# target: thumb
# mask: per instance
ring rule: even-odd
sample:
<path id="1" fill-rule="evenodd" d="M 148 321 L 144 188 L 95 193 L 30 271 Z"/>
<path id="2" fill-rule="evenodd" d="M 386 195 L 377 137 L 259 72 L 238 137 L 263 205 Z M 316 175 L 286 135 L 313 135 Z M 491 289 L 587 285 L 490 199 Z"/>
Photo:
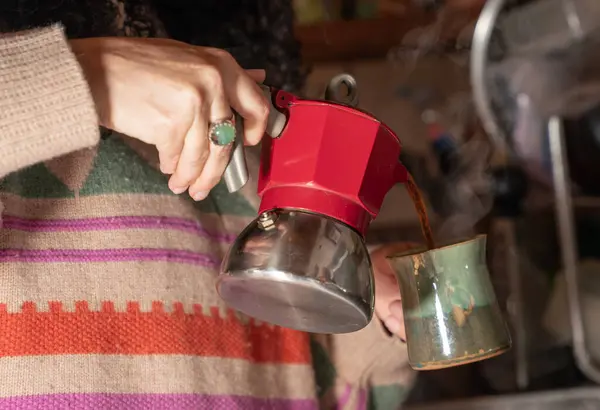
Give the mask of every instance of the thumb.
<path id="1" fill-rule="evenodd" d="M 262 83 L 265 80 L 266 76 L 266 71 L 262 69 L 249 69 L 251 70 L 246 70 L 246 72 L 254 81 L 258 83 Z"/>
<path id="2" fill-rule="evenodd" d="M 383 246 L 372 252 L 371 256 L 374 273 L 375 285 L 375 312 L 379 319 L 382 320 L 390 332 L 397 335 L 405 340 L 405 334 L 400 290 L 393 270 L 386 257 L 399 253 L 405 252 L 417 245 L 400 241 Z"/>
<path id="3" fill-rule="evenodd" d="M 396 277 L 386 257 L 390 254 L 389 246 L 385 246 L 372 252 L 371 257 L 374 272 L 375 290 L 375 309 L 377 316 L 384 321 L 390 314 L 389 305 L 396 300 L 400 300 L 401 297 Z"/>

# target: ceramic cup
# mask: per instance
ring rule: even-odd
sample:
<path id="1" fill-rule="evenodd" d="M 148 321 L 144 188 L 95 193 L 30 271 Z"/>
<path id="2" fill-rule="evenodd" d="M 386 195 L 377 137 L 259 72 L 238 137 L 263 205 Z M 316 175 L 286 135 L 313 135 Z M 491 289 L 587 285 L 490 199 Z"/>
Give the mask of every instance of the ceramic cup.
<path id="1" fill-rule="evenodd" d="M 412 368 L 418 370 L 432 370 L 465 364 L 493 357 L 507 351 L 511 345 L 509 332 L 497 302 L 486 264 L 486 235 L 481 235 L 469 240 L 427 251 L 415 250 L 387 258 L 397 277 L 401 293 L 408 348 L 409 362 Z"/>

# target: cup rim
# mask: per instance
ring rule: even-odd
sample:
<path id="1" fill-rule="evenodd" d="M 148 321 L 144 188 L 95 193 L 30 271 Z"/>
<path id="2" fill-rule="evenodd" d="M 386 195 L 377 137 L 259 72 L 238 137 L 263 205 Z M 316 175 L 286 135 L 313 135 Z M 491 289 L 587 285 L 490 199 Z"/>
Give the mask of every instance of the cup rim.
<path id="1" fill-rule="evenodd" d="M 487 234 L 478 234 L 468 239 L 461 239 L 455 240 L 445 245 L 431 249 L 427 249 L 426 247 L 422 246 L 416 248 L 410 249 L 406 251 L 386 256 L 386 259 L 390 260 L 399 258 L 404 257 L 427 254 L 430 253 L 435 253 L 439 251 L 443 251 L 449 248 L 456 247 L 454 246 L 468 244 L 472 242 L 478 241 L 487 237 Z"/>

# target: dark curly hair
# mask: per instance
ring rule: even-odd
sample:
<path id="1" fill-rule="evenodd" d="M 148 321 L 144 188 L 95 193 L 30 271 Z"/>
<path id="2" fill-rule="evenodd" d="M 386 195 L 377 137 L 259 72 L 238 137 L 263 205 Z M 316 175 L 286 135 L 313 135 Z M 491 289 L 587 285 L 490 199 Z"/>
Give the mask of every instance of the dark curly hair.
<path id="1" fill-rule="evenodd" d="M 302 69 L 299 44 L 294 37 L 293 30 L 294 15 L 290 0 L 218 0 L 214 1 L 174 0 L 155 0 L 158 12 L 172 38 L 198 45 L 209 45 L 221 48 L 227 48 L 244 67 L 249 68 L 263 67 L 267 69 L 268 77 L 267 82 L 271 85 L 291 90 L 298 90 L 303 86 L 304 76 Z"/>
<path id="2" fill-rule="evenodd" d="M 79 38 L 99 36 L 142 36 L 147 37 L 166 36 L 195 45 L 211 46 L 228 49 L 245 68 L 265 68 L 267 72 L 267 84 L 292 91 L 298 91 L 303 87 L 306 75 L 301 62 L 300 47 L 293 34 L 293 10 L 291 0 L 42 0 L 0 0 L 0 30 L 4 32 L 20 30 L 60 22 L 64 25 L 70 38 Z"/>

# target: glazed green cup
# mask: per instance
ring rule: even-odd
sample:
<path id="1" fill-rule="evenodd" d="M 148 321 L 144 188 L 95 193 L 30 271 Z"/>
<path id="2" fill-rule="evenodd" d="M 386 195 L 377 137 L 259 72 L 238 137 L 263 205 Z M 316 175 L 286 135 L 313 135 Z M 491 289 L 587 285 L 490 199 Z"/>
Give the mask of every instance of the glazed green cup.
<path id="1" fill-rule="evenodd" d="M 409 363 L 414 370 L 432 370 L 461 365 L 494 357 L 508 350 L 511 345 L 510 334 L 498 305 L 490 279 L 486 263 L 486 235 L 481 235 L 469 240 L 430 250 L 419 250 L 388 257 L 389 262 L 397 277 L 401 292 L 407 340 Z"/>

